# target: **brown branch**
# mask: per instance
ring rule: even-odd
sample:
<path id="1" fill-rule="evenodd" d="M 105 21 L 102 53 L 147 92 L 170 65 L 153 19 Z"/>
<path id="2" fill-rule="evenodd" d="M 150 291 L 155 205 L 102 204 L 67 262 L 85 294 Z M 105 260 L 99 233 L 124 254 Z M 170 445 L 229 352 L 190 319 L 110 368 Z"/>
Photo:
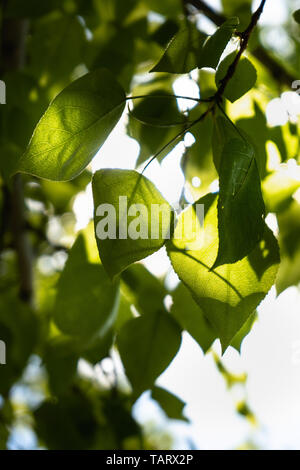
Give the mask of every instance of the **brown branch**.
<path id="1" fill-rule="evenodd" d="M 185 0 L 185 3 L 193 6 L 200 12 L 201 12 L 208 18 L 216 25 L 219 26 L 226 21 L 226 17 L 222 14 L 218 12 L 217 12 L 211 7 L 204 2 L 200 0 Z"/>
<path id="2" fill-rule="evenodd" d="M 281 84 L 291 87 L 292 82 L 298 78 L 284 68 L 263 46 L 258 46 L 251 52 L 254 57 L 263 64 L 263 66 L 267 68 L 274 79 Z M 217 12 L 204 1 L 202 0 L 185 0 L 186 3 L 191 5 L 198 10 L 197 11 L 201 12 L 217 26 L 219 26 L 226 21 L 227 18 L 221 13 Z"/>
<path id="3" fill-rule="evenodd" d="M 33 277 L 32 254 L 31 248 L 26 230 L 25 212 L 22 175 L 15 175 L 12 180 L 11 199 L 11 225 L 16 253 L 18 262 L 20 282 L 20 298 L 25 301 L 31 304 L 33 295 Z M 1 65 L 1 72 L 16 71 L 23 68 L 25 61 L 25 45 L 28 26 L 28 22 L 22 19 L 4 18 L 2 24 Z M 5 1 L 1 3 L 5 6 Z"/>

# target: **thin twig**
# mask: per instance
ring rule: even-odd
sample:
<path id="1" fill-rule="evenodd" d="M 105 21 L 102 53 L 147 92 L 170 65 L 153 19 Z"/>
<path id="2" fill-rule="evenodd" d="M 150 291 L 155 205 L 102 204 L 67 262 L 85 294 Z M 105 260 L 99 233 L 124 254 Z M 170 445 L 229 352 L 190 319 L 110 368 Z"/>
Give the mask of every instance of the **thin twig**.
<path id="1" fill-rule="evenodd" d="M 185 96 L 170 94 L 164 94 L 160 95 L 152 94 L 153 95 L 148 95 L 130 96 L 126 97 L 126 101 L 128 101 L 136 99 L 147 99 L 160 98 L 164 98 L 171 99 L 169 98 L 178 99 L 182 99 L 194 101 L 200 103 L 206 103 L 211 101 L 211 98 L 206 99 L 187 97 L 189 96 Z"/>
<path id="2" fill-rule="evenodd" d="M 189 131 L 197 124 L 203 120 L 204 120 L 207 115 L 211 112 L 214 107 L 214 102 L 203 114 L 184 129 L 184 130 L 180 132 L 165 145 L 154 155 L 152 157 L 142 170 L 142 175 L 148 167 L 152 162 L 154 160 L 165 150 L 173 143 L 177 140 L 182 137 Z"/>
<path id="3" fill-rule="evenodd" d="M 229 67 L 225 76 L 220 83 L 221 83 L 215 96 L 217 102 L 222 97 L 228 83 L 234 75 L 237 67 L 241 58 L 241 57 L 247 48 L 249 41 L 251 35 L 259 20 L 265 6 L 266 0 L 262 0 L 260 5 L 257 9 L 252 16 L 249 24 L 245 31 L 241 33 L 241 39 L 240 48 L 233 62 Z"/>

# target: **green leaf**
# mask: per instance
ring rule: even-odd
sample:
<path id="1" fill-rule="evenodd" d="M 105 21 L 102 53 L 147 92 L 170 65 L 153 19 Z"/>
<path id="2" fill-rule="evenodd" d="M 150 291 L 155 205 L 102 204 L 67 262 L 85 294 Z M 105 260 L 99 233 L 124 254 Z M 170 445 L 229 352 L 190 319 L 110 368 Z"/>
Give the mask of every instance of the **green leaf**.
<path id="1" fill-rule="evenodd" d="M 94 176 L 92 184 L 95 210 L 94 217 L 96 239 L 101 260 L 107 272 L 112 278 L 120 273 L 131 264 L 148 256 L 162 247 L 169 236 L 173 220 L 173 213 L 170 206 L 151 182 L 141 174 L 131 170 L 109 170 L 99 170 Z M 161 206 L 162 211 L 158 212 Z"/>
<path id="2" fill-rule="evenodd" d="M 127 297 L 135 306 L 140 314 L 150 313 L 164 309 L 164 300 L 168 292 L 161 281 L 154 276 L 141 264 L 137 264 L 130 267 L 122 273 L 123 288 L 126 292 Z"/>
<path id="3" fill-rule="evenodd" d="M 126 439 L 134 437 L 141 439 L 141 430 L 138 424 L 133 417 L 131 413 L 131 407 L 130 397 L 123 396 L 119 393 L 112 396 L 108 396 L 103 402 L 103 413 L 106 419 L 106 425 L 111 427 L 116 439 L 116 444 L 114 448 L 116 448 L 117 443 L 122 443 Z"/>
<path id="4" fill-rule="evenodd" d="M 102 21 L 109 22 L 116 22 L 121 23 L 125 21 L 127 17 L 131 12 L 137 4 L 137 0 L 128 0 L 125 2 L 122 0 L 103 0 L 100 2 L 95 2 L 95 7 Z"/>
<path id="5" fill-rule="evenodd" d="M 129 116 L 128 127 L 128 131 L 129 135 L 138 141 L 140 146 L 140 153 L 137 165 L 142 163 L 166 145 L 179 133 L 184 130 L 185 117 L 178 110 L 176 100 L 170 97 L 171 90 L 168 92 L 164 89 L 159 88 L 148 94 L 147 98 L 138 101 Z M 166 150 L 161 153 L 158 158 L 160 160 L 165 157 L 178 142 L 182 136 L 166 147 Z"/>
<path id="6" fill-rule="evenodd" d="M 241 349 L 242 343 L 245 338 L 250 332 L 257 318 L 257 313 L 256 311 L 250 315 L 247 320 L 242 327 L 234 337 L 230 344 L 233 347 L 239 352 L 241 352 Z"/>
<path id="7" fill-rule="evenodd" d="M 164 0 L 163 2 L 160 0 L 142 0 L 143 2 L 150 11 L 154 11 L 160 14 L 169 18 L 172 17 L 178 18 L 178 15 L 182 13 L 182 5 L 180 0 Z"/>
<path id="8" fill-rule="evenodd" d="M 237 121 L 237 127 L 247 134 L 247 140 L 252 144 L 255 149 L 256 158 L 261 177 L 262 179 L 266 174 L 267 157 L 266 148 L 267 139 L 271 139 L 270 134 L 271 129 L 267 127 L 266 117 L 264 112 L 260 108 L 256 102 L 254 102 L 254 115 L 250 117 L 243 117 Z"/>
<path id="9" fill-rule="evenodd" d="M 125 105 L 125 95 L 123 90 L 110 72 L 105 69 L 101 69 L 90 73 L 75 81 L 63 90 L 53 101 L 41 119 L 36 128 L 28 147 L 19 164 L 18 170 L 46 179 L 62 181 L 74 178 L 83 171 L 102 145 L 120 118 Z"/>
<path id="10" fill-rule="evenodd" d="M 198 304 L 194 301 L 188 289 L 181 282 L 173 293 L 172 292 L 173 304 L 171 308 L 171 313 L 175 318 L 181 327 L 189 333 L 197 342 L 205 354 L 208 351 L 217 336 L 216 334 L 207 320 Z"/>
<path id="11" fill-rule="evenodd" d="M 207 39 L 198 58 L 198 68 L 210 67 L 216 69 L 222 55 L 228 43 L 236 29 L 239 23 L 238 18 L 234 17 L 229 19 L 220 26 L 214 34 Z"/>
<path id="12" fill-rule="evenodd" d="M 0 391 L 0 395 L 7 396 L 10 388 L 20 377 L 25 367 L 30 356 L 33 352 L 38 340 L 39 326 L 37 318 L 29 306 L 25 303 L 20 301 L 15 292 L 1 292 L 0 305 L 0 340 L 5 343 L 5 365 L 0 365 L 1 370 Z M 2 350 L 3 345 L 1 342 L 1 360 L 3 351 Z"/>
<path id="13" fill-rule="evenodd" d="M 223 352 L 274 284 L 279 262 L 279 253 L 277 241 L 266 225 L 263 238 L 250 254 L 249 256 L 234 264 L 224 265 L 212 270 L 211 267 L 217 255 L 218 241 L 217 196 L 210 194 L 196 202 L 204 205 L 205 213 L 204 227 L 199 223 L 196 204 L 192 206 L 180 216 L 173 238 L 167 245 L 168 252 L 174 269 L 182 281 L 191 292 L 193 297 L 200 307 L 208 321 L 221 339 Z"/>
<path id="14" fill-rule="evenodd" d="M 84 27 L 78 18 L 72 15 L 54 16 L 51 15 L 41 19 L 35 23 L 32 36 L 29 45 L 30 65 L 30 69 L 39 80 L 42 75 L 43 84 L 50 83 L 59 79 L 65 78 L 69 80 L 72 70 L 82 62 L 82 57 L 85 52 L 86 37 Z"/>
<path id="15" fill-rule="evenodd" d="M 240 23 L 239 28 L 241 32 L 246 29 L 250 22 L 251 18 L 252 12 L 251 13 L 252 0 L 222 0 L 223 13 L 226 17 L 235 16 L 239 17 Z"/>
<path id="16" fill-rule="evenodd" d="M 179 27 L 176 21 L 175 21 L 171 19 L 166 19 L 165 23 L 160 24 L 159 23 L 153 32 L 150 35 L 151 40 L 157 42 L 160 46 L 165 47 L 178 32 L 179 31 Z"/>
<path id="17" fill-rule="evenodd" d="M 118 292 L 118 284 L 113 284 L 108 277 L 102 265 L 89 262 L 83 235 L 81 233 L 77 239 L 71 250 L 65 267 L 58 282 L 58 289 L 56 301 L 54 308 L 54 319 L 56 324 L 62 332 L 75 338 L 83 342 L 88 342 L 103 337 L 111 326 L 115 318 L 117 310 Z"/>
<path id="18" fill-rule="evenodd" d="M 91 448 L 96 439 L 99 426 L 92 402 L 87 396 L 84 396 L 80 390 L 75 388 L 55 401 L 48 400 L 44 402 L 35 410 L 34 415 L 37 433 L 50 450 L 62 450 L 66 449 L 75 450 L 83 450 Z"/>
<path id="19" fill-rule="evenodd" d="M 151 394 L 152 398 L 157 402 L 169 418 L 170 419 L 180 420 L 188 422 L 188 420 L 183 414 L 183 410 L 186 404 L 186 403 L 173 394 L 166 390 L 160 387 L 155 386 L 152 390 Z"/>
<path id="20" fill-rule="evenodd" d="M 134 315 L 131 309 L 131 304 L 127 298 L 123 293 L 122 284 L 121 287 L 121 295 L 118 313 L 117 318 L 114 324 L 114 330 L 118 333 L 126 322 L 134 318 Z"/>
<path id="21" fill-rule="evenodd" d="M 264 216 L 265 210 L 261 190 L 259 174 L 252 146 L 241 139 L 231 139 L 225 145 L 221 159 L 220 174 L 220 193 L 218 203 L 218 216 L 219 246 L 218 255 L 213 267 L 216 267 L 222 264 L 233 263 L 240 260 L 249 254 L 262 237 L 264 232 Z"/>
<path id="22" fill-rule="evenodd" d="M 293 13 L 293 17 L 295 21 L 299 24 L 300 24 L 300 9 L 298 10 L 297 10 Z"/>
<path id="23" fill-rule="evenodd" d="M 88 43 L 86 61 L 89 69 L 94 70 L 100 67 L 109 69 L 113 73 L 115 77 L 118 77 L 118 81 L 126 91 L 130 91 L 130 86 L 135 69 L 136 52 L 135 43 L 135 36 L 130 30 L 123 28 L 118 28 L 112 23 L 105 23 L 100 26 L 94 35 L 92 40 Z M 123 47 L 119 47 L 121 43 Z"/>
<path id="24" fill-rule="evenodd" d="M 257 78 L 257 73 L 255 68 L 250 61 L 246 58 L 241 58 L 236 68 L 235 72 L 233 76 L 229 81 L 224 91 L 224 96 L 230 100 L 233 103 L 244 95 L 255 85 Z M 215 78 L 217 87 L 219 87 L 223 78 L 225 77 L 230 66 L 233 62 L 235 58 L 237 53 L 233 52 L 226 57 L 221 63 L 218 68 Z"/>
<path id="25" fill-rule="evenodd" d="M 175 124 L 182 125 L 184 124 L 186 120 L 184 115 L 178 111 L 178 107 L 175 98 L 171 96 L 164 88 L 159 88 L 150 93 L 136 104 L 131 112 L 131 117 L 150 126 L 153 133 L 153 128 L 160 127 L 175 126 Z"/>
<path id="26" fill-rule="evenodd" d="M 221 160 L 225 145 L 232 139 L 237 138 L 239 130 L 235 129 L 233 124 L 230 123 L 229 120 L 222 116 L 217 116 L 214 122 L 213 134 L 212 137 L 211 142 L 213 154 L 213 158 L 215 166 L 219 173 L 220 171 Z"/>
<path id="27" fill-rule="evenodd" d="M 149 71 L 152 72 L 164 72 L 180 74 L 183 73 L 187 73 L 196 68 L 198 63 L 198 57 L 202 47 L 207 37 L 204 33 L 200 32 L 192 23 L 189 23 L 181 28 L 171 40 L 159 62 Z"/>
<path id="28" fill-rule="evenodd" d="M 156 379 L 166 368 L 174 358 L 181 344 L 181 332 L 179 327 L 170 315 L 162 311 L 158 311 L 154 313 L 145 315 L 127 322 L 121 330 L 117 338 L 117 344 L 126 373 L 134 389 L 135 395 L 139 395 L 144 391 L 152 387 Z"/>
<path id="29" fill-rule="evenodd" d="M 56 395 L 64 393 L 73 382 L 77 371 L 77 364 L 79 357 L 74 351 L 70 342 L 66 337 L 59 336 L 52 339 L 46 347 L 44 355 L 44 360 L 49 378 L 49 385 L 52 392 Z"/>
<path id="30" fill-rule="evenodd" d="M 113 346 L 114 340 L 114 332 L 112 328 L 90 343 L 89 347 L 83 352 L 82 357 L 94 365 L 98 363 L 104 359 L 104 358 L 109 357 L 110 351 Z"/>
<path id="31" fill-rule="evenodd" d="M 216 333 L 208 321 L 199 305 L 194 300 L 189 290 L 181 282 L 172 295 L 173 299 L 173 304 L 171 309 L 171 313 L 182 328 L 188 332 L 192 336 L 202 349 L 206 354 L 217 337 Z M 251 315 L 246 322 L 234 337 L 230 343 L 230 345 L 240 352 L 241 344 L 244 338 L 248 335 L 251 330 L 256 317 L 256 312 Z"/>

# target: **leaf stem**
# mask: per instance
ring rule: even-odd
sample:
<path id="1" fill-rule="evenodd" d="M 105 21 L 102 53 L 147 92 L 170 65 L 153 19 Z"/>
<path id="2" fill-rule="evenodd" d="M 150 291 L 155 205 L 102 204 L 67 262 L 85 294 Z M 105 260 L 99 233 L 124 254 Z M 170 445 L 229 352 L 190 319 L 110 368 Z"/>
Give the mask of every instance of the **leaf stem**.
<path id="1" fill-rule="evenodd" d="M 214 102 L 211 106 L 194 121 L 190 124 L 184 130 L 180 132 L 174 137 L 166 144 L 154 155 L 152 157 L 142 170 L 142 174 L 144 173 L 147 168 L 152 162 L 154 160 L 166 149 L 179 138 L 182 137 L 189 131 L 197 124 L 203 120 L 204 120 L 207 115 L 211 112 L 214 107 Z"/>
<path id="2" fill-rule="evenodd" d="M 211 99 L 213 98 L 203 99 L 199 98 L 195 98 L 184 96 L 169 94 L 166 94 L 162 95 L 146 95 L 132 96 L 126 97 L 126 101 L 128 101 L 136 99 L 140 99 L 147 98 L 145 99 L 161 98 L 165 98 L 182 99 L 194 101 L 200 103 L 207 103 L 213 100 Z"/>

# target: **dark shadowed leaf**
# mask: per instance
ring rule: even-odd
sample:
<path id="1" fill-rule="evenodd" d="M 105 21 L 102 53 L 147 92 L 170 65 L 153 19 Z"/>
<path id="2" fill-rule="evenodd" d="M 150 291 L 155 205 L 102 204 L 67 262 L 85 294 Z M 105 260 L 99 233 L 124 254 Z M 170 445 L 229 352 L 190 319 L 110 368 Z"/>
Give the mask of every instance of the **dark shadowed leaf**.
<path id="1" fill-rule="evenodd" d="M 71 250 L 66 264 L 58 283 L 58 289 L 56 301 L 54 309 L 54 318 L 57 325 L 63 333 L 86 342 L 103 337 L 113 323 L 117 312 L 118 292 L 118 285 L 111 282 L 106 273 L 102 265 L 89 262 L 83 235 L 80 234 Z"/>
<path id="2" fill-rule="evenodd" d="M 198 64 L 198 59 L 202 47 L 207 37 L 204 33 L 200 32 L 192 23 L 189 23 L 182 27 L 170 41 L 160 61 L 152 68 L 150 72 L 164 72 L 181 74 L 182 73 L 187 73 L 196 68 Z"/>
<path id="3" fill-rule="evenodd" d="M 181 136 L 173 141 L 172 140 L 178 134 L 184 130 L 184 116 L 178 110 L 175 99 L 165 98 L 166 92 L 162 90 L 162 98 L 155 97 L 159 91 L 149 95 L 152 97 L 140 101 L 134 109 L 133 113 L 130 113 L 127 130 L 129 135 L 138 141 L 140 146 L 140 154 L 137 162 L 137 166 L 141 164 L 165 147 L 165 148 L 159 155 L 157 159 L 160 161 L 184 138 Z"/>
<path id="4" fill-rule="evenodd" d="M 300 9 L 296 11 L 293 13 L 294 20 L 299 24 L 300 24 Z"/>
<path id="5" fill-rule="evenodd" d="M 96 438 L 96 433 L 99 428 L 91 401 L 76 389 L 61 397 L 56 401 L 49 400 L 42 403 L 35 411 L 34 415 L 36 422 L 36 428 L 40 437 L 50 450 L 61 450 L 65 449 L 74 450 L 78 450 L 89 449 L 93 444 Z"/>
<path id="6" fill-rule="evenodd" d="M 210 324 L 209 324 L 200 307 L 193 299 L 188 289 L 181 283 L 172 294 L 173 302 L 171 313 L 175 318 L 183 329 L 187 331 L 197 342 L 202 349 L 205 354 L 213 343 L 217 336 Z"/>
<path id="7" fill-rule="evenodd" d="M 157 402 L 166 414 L 170 419 L 180 420 L 188 422 L 188 420 L 183 414 L 183 410 L 186 404 L 179 398 L 168 391 L 160 387 L 156 386 L 152 390 L 151 395 L 153 399 Z"/>
<path id="8" fill-rule="evenodd" d="M 234 17 L 229 19 L 220 26 L 214 34 L 207 39 L 198 58 L 198 68 L 210 67 L 216 69 L 221 57 L 221 56 L 239 23 L 238 18 Z"/>
<path id="9" fill-rule="evenodd" d="M 265 209 L 261 191 L 259 174 L 254 154 L 254 149 L 246 142 L 241 139 L 231 139 L 225 145 L 221 159 L 220 170 L 220 190 L 218 204 L 218 216 L 219 246 L 218 255 L 213 267 L 216 267 L 222 264 L 233 263 L 240 260 L 249 254 L 262 237 L 264 230 L 264 217 Z"/>
<path id="10" fill-rule="evenodd" d="M 164 308 L 164 300 L 168 292 L 161 281 L 152 274 L 141 264 L 135 264 L 122 273 L 123 289 L 125 290 L 127 297 L 135 306 L 140 314 L 147 313 L 151 313 L 160 310 Z"/>
<path id="11" fill-rule="evenodd" d="M 86 37 L 84 27 L 78 18 L 72 15 L 56 16 L 51 15 L 41 19 L 35 24 L 29 45 L 30 63 L 30 70 L 38 79 L 42 79 L 44 83 L 51 83 L 59 79 L 69 78 L 73 69 L 81 63 L 83 54 L 85 50 Z"/>
<path id="12" fill-rule="evenodd" d="M 237 66 L 233 77 L 229 81 L 226 87 L 224 92 L 224 96 L 232 102 L 236 101 L 249 91 L 255 84 L 257 79 L 257 73 L 255 68 L 250 61 L 246 58 L 242 58 L 239 62 Z M 233 52 L 224 59 L 219 66 L 215 77 L 216 81 L 216 85 L 219 87 L 222 80 L 226 75 L 229 67 L 233 62 L 236 56 L 236 52 Z"/>
<path id="13" fill-rule="evenodd" d="M 127 322 L 121 330 L 117 338 L 117 344 L 126 373 L 133 387 L 135 395 L 138 396 L 144 391 L 152 387 L 156 379 L 166 368 L 175 356 L 181 344 L 181 330 L 173 318 L 168 314 L 162 311 L 158 311 L 154 313 L 145 315 Z"/>

